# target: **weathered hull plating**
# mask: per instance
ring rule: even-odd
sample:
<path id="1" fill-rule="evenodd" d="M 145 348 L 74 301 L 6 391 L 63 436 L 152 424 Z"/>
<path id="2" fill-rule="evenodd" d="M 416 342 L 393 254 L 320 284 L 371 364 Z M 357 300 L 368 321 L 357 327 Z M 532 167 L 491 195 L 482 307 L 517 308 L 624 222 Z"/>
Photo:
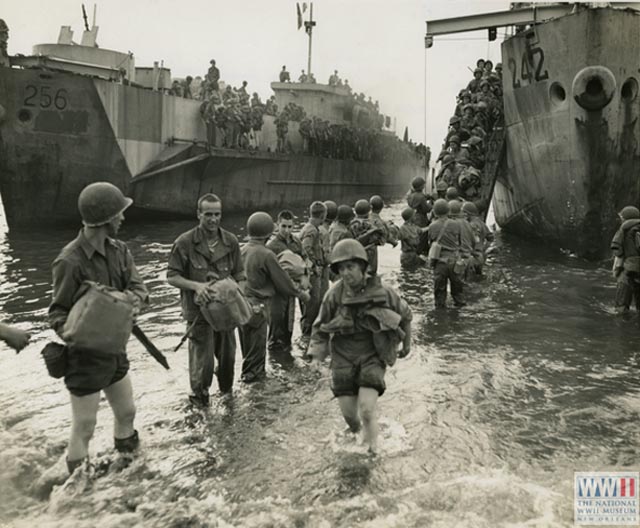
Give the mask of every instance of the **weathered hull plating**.
<path id="1" fill-rule="evenodd" d="M 206 141 L 206 130 L 199 114 L 199 102 L 166 95 L 141 88 L 75 74 L 34 69 L 0 68 L 0 189 L 9 228 L 78 222 L 77 197 L 83 187 L 95 181 L 110 181 L 134 198 L 137 208 L 165 214 L 193 216 L 197 196 L 204 192 L 215 192 L 224 197 L 225 206 L 241 210 L 306 205 L 316 198 L 348 202 L 377 192 L 389 199 L 406 191 L 412 178 L 425 171 L 414 156 L 404 155 L 384 163 L 356 162 L 295 155 L 289 156 L 214 148 L 209 153 L 197 147 L 177 148 L 175 154 L 167 144 L 172 138 L 201 142 Z M 180 166 L 160 174 L 144 176 L 153 170 L 175 164 Z M 201 159 L 182 165 L 189 157 L 205 152 Z"/>
<path id="2" fill-rule="evenodd" d="M 187 168 L 173 170 L 147 178 L 141 177 L 134 180 L 132 194 L 135 202 L 141 207 L 156 212 L 193 216 L 197 198 L 208 191 L 224 197 L 225 209 L 244 211 L 260 208 L 270 210 L 283 207 L 307 206 L 314 200 L 330 199 L 340 203 L 352 203 L 357 199 L 378 193 L 387 199 L 401 196 L 409 187 L 411 179 L 422 172 L 417 163 L 405 163 L 402 158 L 381 163 L 330 159 L 301 155 L 282 155 L 266 153 L 256 153 L 251 157 L 240 151 L 213 148 L 209 157 L 197 163 L 198 169 Z"/>
<path id="3" fill-rule="evenodd" d="M 493 202 L 496 221 L 507 230 L 530 237 L 539 237 L 585 256 L 598 257 L 605 254 L 613 232 L 618 226 L 616 213 L 625 205 L 640 203 L 640 154 L 638 141 L 640 137 L 638 84 L 640 68 L 640 16 L 636 11 L 603 8 L 584 10 L 536 26 L 504 42 L 502 46 L 505 123 L 507 135 L 507 167 L 496 184 Z"/>

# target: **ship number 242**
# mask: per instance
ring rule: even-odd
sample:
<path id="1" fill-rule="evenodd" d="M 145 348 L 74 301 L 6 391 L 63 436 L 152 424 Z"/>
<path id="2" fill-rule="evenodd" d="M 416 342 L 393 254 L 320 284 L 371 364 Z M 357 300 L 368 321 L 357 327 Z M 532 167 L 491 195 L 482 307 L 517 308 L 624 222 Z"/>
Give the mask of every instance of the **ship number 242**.
<path id="1" fill-rule="evenodd" d="M 25 92 L 24 106 L 32 107 L 39 106 L 42 108 L 48 108 L 52 106 L 59 110 L 64 110 L 67 105 L 67 89 L 61 88 L 54 92 L 52 87 L 47 85 L 42 85 L 38 87 L 33 85 L 27 85 Z"/>
<path id="2" fill-rule="evenodd" d="M 549 75 L 547 70 L 543 69 L 544 65 L 544 53 L 542 49 L 538 47 L 526 48 L 522 55 L 520 67 L 520 76 L 521 80 L 531 84 L 535 82 L 548 79 Z M 522 87 L 517 74 L 517 64 L 515 59 L 512 57 L 508 59 L 508 67 L 510 71 L 512 80 L 512 86 L 514 89 Z"/>

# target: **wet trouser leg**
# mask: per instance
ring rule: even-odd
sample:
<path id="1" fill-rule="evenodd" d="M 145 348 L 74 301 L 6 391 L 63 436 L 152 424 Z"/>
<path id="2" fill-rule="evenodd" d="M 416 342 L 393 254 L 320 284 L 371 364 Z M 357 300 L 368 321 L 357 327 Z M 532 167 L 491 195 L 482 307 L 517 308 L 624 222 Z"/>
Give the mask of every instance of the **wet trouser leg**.
<path id="1" fill-rule="evenodd" d="M 401 266 L 410 268 L 418 266 L 423 263 L 422 262 L 415 251 L 403 251 L 401 253 L 400 260 Z"/>
<path id="2" fill-rule="evenodd" d="M 212 382 L 214 370 L 214 349 L 213 330 L 210 325 L 203 320 L 199 320 L 192 329 L 189 338 L 189 370 L 190 384 L 193 395 L 198 398 L 204 399 L 208 399 L 210 389 Z M 190 326 L 189 320 L 186 327 Z"/>
<path id="3" fill-rule="evenodd" d="M 312 325 L 318 315 L 322 299 L 321 294 L 321 276 L 315 274 L 310 277 L 310 285 L 311 287 L 309 292 L 311 298 L 309 302 L 302 305 L 301 327 L 303 335 L 308 336 L 311 334 Z"/>
<path id="4" fill-rule="evenodd" d="M 252 381 L 265 375 L 265 368 L 267 337 L 267 326 L 268 316 L 266 309 L 259 313 L 255 314 L 247 325 L 240 328 L 240 339 L 243 359 L 242 370 L 242 379 L 248 382 Z"/>
<path id="5" fill-rule="evenodd" d="M 463 292 L 464 284 L 462 278 L 459 274 L 455 272 L 454 267 L 455 264 L 453 262 L 447 265 L 449 279 L 451 286 L 451 294 L 453 299 L 456 306 L 460 306 L 465 304 L 463 297 Z"/>
<path id="6" fill-rule="evenodd" d="M 447 263 L 443 261 L 437 261 L 434 266 L 433 270 L 434 282 L 434 296 L 436 308 L 444 308 L 446 305 L 447 289 L 447 285 L 449 272 Z"/>
<path id="7" fill-rule="evenodd" d="M 290 298 L 276 294 L 272 297 L 271 301 L 270 318 L 268 332 L 268 350 L 290 350 L 291 346 L 291 339 L 292 333 L 289 327 Z"/>
<path id="8" fill-rule="evenodd" d="M 326 268 L 323 268 L 323 272 L 321 278 L 320 301 L 324 298 L 325 293 L 328 291 L 330 283 L 329 280 L 330 275 L 330 271 L 328 267 L 324 267 Z"/>
<path id="9" fill-rule="evenodd" d="M 368 263 L 368 267 L 372 274 L 376 274 L 378 267 L 378 251 L 377 246 L 373 245 L 371 248 L 367 249 L 367 253 L 369 261 Z"/>
<path id="10" fill-rule="evenodd" d="M 223 331 L 219 332 L 213 331 L 213 349 L 215 357 L 218 363 L 218 367 L 216 373 L 219 389 L 223 393 L 228 392 L 232 389 L 234 377 L 234 373 L 236 346 L 235 334 L 233 330 L 228 331 Z"/>
<path id="11" fill-rule="evenodd" d="M 634 272 L 622 271 L 618 277 L 615 302 L 616 309 L 619 311 L 629 311 L 631 304 L 634 299 L 636 308 L 640 312 L 640 284 L 638 281 L 640 275 Z"/>

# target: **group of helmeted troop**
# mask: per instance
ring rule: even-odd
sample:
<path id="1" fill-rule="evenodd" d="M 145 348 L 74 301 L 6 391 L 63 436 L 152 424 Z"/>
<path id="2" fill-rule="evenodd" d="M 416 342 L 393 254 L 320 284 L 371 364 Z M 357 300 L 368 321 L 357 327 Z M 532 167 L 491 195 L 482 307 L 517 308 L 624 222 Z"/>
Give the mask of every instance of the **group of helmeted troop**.
<path id="1" fill-rule="evenodd" d="M 502 66 L 499 62 L 494 69 L 491 60 L 478 59 L 473 79 L 458 94 L 454 115 L 449 119 L 449 129 L 438 159 L 442 164 L 436 179 L 436 189 L 440 197 L 444 197 L 448 188 L 455 187 L 462 198 L 475 201 L 480 195 L 483 179 L 492 176 L 485 174 L 485 165 L 487 161 L 487 150 L 489 141 L 495 129 L 503 126 Z"/>
<path id="2" fill-rule="evenodd" d="M 274 151 L 287 154 L 293 150 L 288 136 L 291 123 L 296 123 L 303 143 L 302 153 L 337 159 L 370 160 L 379 161 L 391 159 L 401 151 L 410 151 L 428 166 L 430 153 L 427 146 L 400 141 L 393 135 L 382 133 L 383 126 L 390 126 L 380 112 L 378 102 L 366 97 L 363 93 L 353 93 L 347 81 L 343 84 L 336 71 L 329 79 L 329 86 L 341 87 L 347 91 L 353 108 L 357 105 L 367 111 L 357 112 L 357 121 L 349 125 L 332 123 L 317 116 L 308 116 L 302 106 L 290 103 L 280 110 L 273 95 L 264 103 L 256 91 L 249 95 L 247 81 L 243 81 L 241 87 L 223 86 L 217 62 L 212 58 L 208 71 L 198 84 L 197 88 L 193 88 L 193 79 L 190 75 L 182 82 L 176 80 L 169 91 L 170 95 L 203 101 L 200 108 L 201 116 L 207 126 L 208 143 L 225 148 L 271 151 L 271 146 L 263 145 L 264 116 L 273 116 L 277 139 Z M 279 76 L 281 82 L 288 82 L 289 74 L 284 66 Z M 309 79 L 301 77 L 300 83 L 310 83 Z"/>
<path id="3" fill-rule="evenodd" d="M 372 453 L 377 451 L 377 398 L 385 392 L 385 370 L 410 353 L 412 313 L 408 305 L 396 291 L 382 283 L 377 272 L 377 247 L 387 242 L 396 245 L 402 230 L 379 218 L 385 202 L 378 196 L 356 202 L 355 207 L 317 201 L 310 204 L 308 220 L 297 237 L 293 234 L 294 214 L 288 210 L 279 211 L 275 222 L 267 212 L 251 213 L 246 224 L 247 242 L 241 245 L 236 236 L 222 227 L 222 199 L 211 193 L 202 195 L 193 207 L 199 223 L 176 239 L 168 257 L 167 282 L 178 289 L 188 344 L 190 404 L 196 408 L 207 408 L 214 376 L 221 394 L 231 396 L 235 378 L 236 330 L 242 355 L 241 382 L 258 386 L 266 380 L 266 354 L 291 354 L 296 302 L 300 302 L 301 345 L 312 369 L 324 369 L 323 360 L 330 355 L 331 390 L 352 433 L 362 432 L 364 443 Z M 140 441 L 134 422 L 136 411 L 126 349 L 131 332 L 145 344 L 135 318 L 149 303 L 148 291 L 125 242 L 115 238 L 132 201 L 109 182 L 95 182 L 85 187 L 77 198 L 83 225 L 76 238 L 65 246 L 52 264 L 53 291 L 48 313 L 49 323 L 62 342 L 49 343 L 42 352 L 50 376 L 63 379 L 71 400 L 72 421 L 68 449 L 61 464 L 66 464 L 64 479 L 80 467 L 90 468 L 89 451 L 102 391 L 114 414 L 114 448 L 126 458 L 138 449 Z"/>

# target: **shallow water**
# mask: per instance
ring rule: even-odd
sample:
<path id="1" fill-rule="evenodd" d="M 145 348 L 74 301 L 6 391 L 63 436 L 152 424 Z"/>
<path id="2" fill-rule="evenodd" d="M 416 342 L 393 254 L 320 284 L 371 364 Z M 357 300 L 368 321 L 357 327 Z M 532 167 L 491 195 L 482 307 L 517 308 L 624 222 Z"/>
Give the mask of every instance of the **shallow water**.
<path id="1" fill-rule="evenodd" d="M 112 417 L 106 401 L 102 401 L 91 451 L 94 462 L 113 462 L 108 470 L 92 476 L 80 471 L 64 487 L 56 488 L 48 499 L 38 498 L 34 483 L 64 452 L 70 421 L 68 397 L 62 381 L 48 377 L 38 351 L 54 336 L 45 321 L 50 292 L 50 263 L 75 230 L 2 235 L 0 242 L 0 304 L 5 321 L 32 330 L 32 342 L 19 356 L 3 346 L 0 359 L 0 526 L 222 526 L 276 527 L 571 526 L 573 522 L 573 471 L 635 470 L 640 444 L 637 424 L 640 399 L 638 372 L 640 337 L 638 318 L 623 319 L 613 314 L 614 285 L 605 263 L 588 263 L 571 256 L 499 235 L 483 284 L 472 285 L 469 307 L 434 312 L 429 270 L 404 271 L 399 268 L 399 249 L 382 248 L 379 263 L 385 282 L 398 288 L 414 309 L 413 353 L 387 372 L 387 392 L 380 400 L 381 454 L 368 457 L 357 440 L 345 432 L 336 401 L 332 400 L 327 375 L 310 372 L 297 349 L 292 356 L 268 358 L 268 381 L 248 386 L 237 384 L 232 397 L 215 396 L 210 409 L 196 412 L 187 405 L 188 384 L 186 346 L 172 353 L 183 332 L 177 291 L 165 282 L 165 263 L 174 237 L 194 225 L 190 221 L 126 225 L 119 236 L 129 243 L 153 302 L 138 324 L 167 356 L 172 368 L 165 372 L 133 338 L 128 346 L 143 449 L 133 463 L 124 469 L 112 451 Z M 225 218 L 225 225 L 241 236 L 243 219 Z M 382 215 L 397 221 L 402 204 L 395 204 Z"/>

